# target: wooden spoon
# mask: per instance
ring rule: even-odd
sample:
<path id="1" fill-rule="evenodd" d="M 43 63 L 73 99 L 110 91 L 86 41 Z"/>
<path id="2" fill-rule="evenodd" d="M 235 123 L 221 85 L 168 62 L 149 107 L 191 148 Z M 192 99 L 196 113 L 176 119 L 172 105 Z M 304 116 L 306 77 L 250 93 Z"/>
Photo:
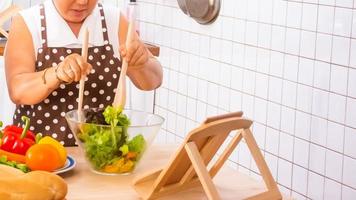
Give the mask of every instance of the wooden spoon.
<path id="1" fill-rule="evenodd" d="M 122 63 L 122 67 L 121 68 L 119 81 L 117 87 L 116 92 L 113 103 L 112 102 L 113 107 L 119 108 L 122 110 L 124 109 L 126 101 L 126 75 L 128 66 L 128 62 L 124 59 Z M 133 20 L 131 20 L 129 24 L 128 29 L 126 41 L 126 47 L 128 47 L 135 33 L 135 21 Z"/>
<path id="2" fill-rule="evenodd" d="M 85 77 L 82 77 L 80 81 L 79 92 L 78 110 L 78 118 L 81 123 L 82 120 L 82 114 L 83 101 L 84 85 L 85 81 Z M 88 52 L 88 48 L 89 32 L 87 27 L 84 34 L 82 50 L 81 54 L 85 62 L 87 62 Z"/>

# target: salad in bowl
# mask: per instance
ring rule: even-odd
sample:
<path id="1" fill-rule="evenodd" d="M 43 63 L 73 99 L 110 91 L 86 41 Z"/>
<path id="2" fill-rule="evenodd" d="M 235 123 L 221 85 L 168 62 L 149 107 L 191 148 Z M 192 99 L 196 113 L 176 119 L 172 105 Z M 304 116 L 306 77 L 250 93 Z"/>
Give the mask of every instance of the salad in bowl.
<path id="1" fill-rule="evenodd" d="M 83 109 L 79 114 L 77 110 L 70 111 L 65 115 L 70 128 L 76 139 L 93 171 L 102 174 L 127 174 L 132 172 L 136 167 L 140 159 L 149 145 L 151 144 L 164 121 L 164 119 L 158 115 L 140 111 L 128 110 L 122 110 L 109 106 L 104 109 L 96 108 Z"/>

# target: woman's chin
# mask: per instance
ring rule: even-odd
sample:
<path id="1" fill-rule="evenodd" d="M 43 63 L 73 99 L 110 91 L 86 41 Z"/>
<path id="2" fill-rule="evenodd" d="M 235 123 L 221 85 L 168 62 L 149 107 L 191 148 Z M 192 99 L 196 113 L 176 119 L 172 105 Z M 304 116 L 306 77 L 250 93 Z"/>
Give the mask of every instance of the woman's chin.
<path id="1" fill-rule="evenodd" d="M 66 21 L 72 23 L 82 23 L 88 15 L 85 13 L 73 13 L 69 14 L 66 18 Z"/>

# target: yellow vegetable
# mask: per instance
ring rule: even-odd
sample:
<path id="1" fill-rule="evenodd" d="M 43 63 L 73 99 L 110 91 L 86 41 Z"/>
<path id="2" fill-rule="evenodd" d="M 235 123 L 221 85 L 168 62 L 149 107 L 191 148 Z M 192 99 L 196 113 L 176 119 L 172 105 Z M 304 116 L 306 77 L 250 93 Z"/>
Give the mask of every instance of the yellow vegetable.
<path id="1" fill-rule="evenodd" d="M 51 145 L 56 148 L 59 154 L 63 165 L 65 164 L 67 157 L 67 152 L 63 145 L 56 140 L 48 136 L 43 137 L 38 143 L 41 144 L 47 144 Z"/>
<path id="2" fill-rule="evenodd" d="M 102 170 L 105 172 L 110 173 L 124 173 L 132 171 L 133 168 L 135 164 L 133 161 L 124 159 L 125 158 L 121 158 L 110 165 L 106 165 Z"/>
<path id="3" fill-rule="evenodd" d="M 104 172 L 111 173 L 118 173 L 122 165 L 124 165 L 125 162 L 124 159 L 125 158 L 121 158 L 110 165 L 106 165 L 103 169 Z"/>
<path id="4" fill-rule="evenodd" d="M 127 160 L 127 162 L 122 166 L 121 167 L 119 171 L 120 173 L 124 173 L 132 171 L 133 168 L 135 164 L 133 161 L 129 160 Z"/>

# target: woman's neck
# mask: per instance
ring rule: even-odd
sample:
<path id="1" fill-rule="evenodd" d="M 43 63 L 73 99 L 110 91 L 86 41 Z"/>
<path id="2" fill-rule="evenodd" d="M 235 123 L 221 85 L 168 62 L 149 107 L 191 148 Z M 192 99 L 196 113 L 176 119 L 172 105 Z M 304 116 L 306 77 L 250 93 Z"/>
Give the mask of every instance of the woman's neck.
<path id="1" fill-rule="evenodd" d="M 66 22 L 76 37 L 78 38 L 78 37 L 81 27 L 83 23 L 75 23 L 67 21 Z"/>

